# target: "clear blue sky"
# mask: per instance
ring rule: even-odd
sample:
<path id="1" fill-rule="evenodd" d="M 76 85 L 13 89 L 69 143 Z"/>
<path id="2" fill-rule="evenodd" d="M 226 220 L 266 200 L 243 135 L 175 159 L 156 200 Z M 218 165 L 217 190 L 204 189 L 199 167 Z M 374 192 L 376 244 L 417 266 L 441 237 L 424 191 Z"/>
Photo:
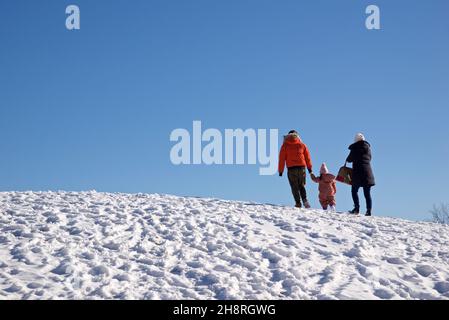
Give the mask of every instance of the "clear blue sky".
<path id="1" fill-rule="evenodd" d="M 445 0 L 419 1 L 321 1 L 211 0 L 133 1 L 42 1 L 3 0 L 0 4 L 0 190 L 91 190 L 115 192 L 150 192 L 213 197 L 292 205 L 292 198 L 286 177 L 258 175 L 258 166 L 173 166 L 169 160 L 170 132 L 176 128 L 191 128 L 192 120 L 202 120 L 203 126 L 217 128 L 277 128 L 283 133 L 296 128 L 310 148 L 316 171 L 323 160 L 334 173 L 343 163 L 355 133 L 362 130 L 372 145 L 374 172 L 378 183 L 373 192 L 375 214 L 417 219 L 429 219 L 428 211 L 435 202 L 448 201 L 449 161 L 449 2 Z M 382 31 L 365 30 L 365 7 L 374 3 L 381 8 Z M 75 3 L 81 8 L 81 31 L 68 31 L 65 27 L 65 7 Z M 337 207 L 341 210 L 353 208 L 349 188 L 338 184 Z M 318 208 L 316 184 L 307 185 L 312 204 Z"/>

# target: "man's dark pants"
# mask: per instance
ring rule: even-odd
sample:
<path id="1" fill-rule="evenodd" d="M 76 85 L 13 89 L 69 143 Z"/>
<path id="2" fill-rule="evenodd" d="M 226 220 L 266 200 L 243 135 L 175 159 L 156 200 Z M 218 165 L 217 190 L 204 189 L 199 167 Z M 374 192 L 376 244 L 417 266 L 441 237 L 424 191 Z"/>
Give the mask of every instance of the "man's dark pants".
<path id="1" fill-rule="evenodd" d="M 307 202 L 307 196 L 305 187 L 306 181 L 306 167 L 289 167 L 288 170 L 288 178 L 293 196 L 297 205 L 301 205 L 301 198 L 304 203 Z"/>

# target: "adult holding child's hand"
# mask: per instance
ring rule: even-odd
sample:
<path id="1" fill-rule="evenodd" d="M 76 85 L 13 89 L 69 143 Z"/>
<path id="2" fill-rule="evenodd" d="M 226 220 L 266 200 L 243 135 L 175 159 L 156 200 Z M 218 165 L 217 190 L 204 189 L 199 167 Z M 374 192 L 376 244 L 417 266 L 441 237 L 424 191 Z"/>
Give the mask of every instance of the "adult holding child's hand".
<path id="1" fill-rule="evenodd" d="M 282 176 L 285 166 L 287 164 L 288 172 L 288 178 L 293 196 L 296 202 L 295 207 L 302 208 L 301 199 L 305 208 L 310 208 L 310 205 L 307 199 L 307 193 L 305 188 L 306 180 L 306 168 L 311 175 L 312 171 L 312 162 L 308 148 L 301 140 L 297 131 L 292 130 L 284 137 L 284 141 L 280 151 L 278 171 L 280 176 Z"/>
<path id="2" fill-rule="evenodd" d="M 359 189 L 363 188 L 364 195 L 366 202 L 366 216 L 371 216 L 372 206 L 371 187 L 375 185 L 375 180 L 371 165 L 371 161 L 372 157 L 370 144 L 366 141 L 364 135 L 361 133 L 357 133 L 354 139 L 354 143 L 349 146 L 350 153 L 347 158 L 346 161 L 353 164 L 352 181 L 352 189 L 351 191 L 354 204 L 354 209 L 349 213 L 359 214 L 360 210 L 360 206 L 358 194 Z"/>

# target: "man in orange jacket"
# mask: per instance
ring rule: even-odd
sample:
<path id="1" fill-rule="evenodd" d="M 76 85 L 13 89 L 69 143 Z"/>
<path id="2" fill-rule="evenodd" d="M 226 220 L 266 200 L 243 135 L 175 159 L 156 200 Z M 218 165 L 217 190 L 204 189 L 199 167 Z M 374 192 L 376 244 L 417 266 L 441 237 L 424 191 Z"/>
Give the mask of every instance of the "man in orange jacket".
<path id="1" fill-rule="evenodd" d="M 286 163 L 288 170 L 288 179 L 291 187 L 292 193 L 296 203 L 295 207 L 300 208 L 302 207 L 301 200 L 306 208 L 310 208 L 305 187 L 306 181 L 306 167 L 311 174 L 312 172 L 312 164 L 309 151 L 306 145 L 301 140 L 298 133 L 294 130 L 291 130 L 284 138 L 284 142 L 280 151 L 278 172 L 279 170 L 279 176 L 282 176 Z"/>

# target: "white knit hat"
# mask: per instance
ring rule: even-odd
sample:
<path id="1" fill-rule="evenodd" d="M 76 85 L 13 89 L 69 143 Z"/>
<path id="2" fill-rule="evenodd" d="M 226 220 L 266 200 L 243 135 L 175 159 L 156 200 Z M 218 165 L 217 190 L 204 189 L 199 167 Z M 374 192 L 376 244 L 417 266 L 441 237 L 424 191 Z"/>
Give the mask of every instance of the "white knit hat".
<path id="1" fill-rule="evenodd" d="M 355 135 L 354 142 L 365 141 L 365 138 L 363 134 L 362 133 L 358 133 Z"/>
<path id="2" fill-rule="evenodd" d="M 328 169 L 325 163 L 322 163 L 320 170 L 320 174 L 325 174 L 329 173 Z"/>

